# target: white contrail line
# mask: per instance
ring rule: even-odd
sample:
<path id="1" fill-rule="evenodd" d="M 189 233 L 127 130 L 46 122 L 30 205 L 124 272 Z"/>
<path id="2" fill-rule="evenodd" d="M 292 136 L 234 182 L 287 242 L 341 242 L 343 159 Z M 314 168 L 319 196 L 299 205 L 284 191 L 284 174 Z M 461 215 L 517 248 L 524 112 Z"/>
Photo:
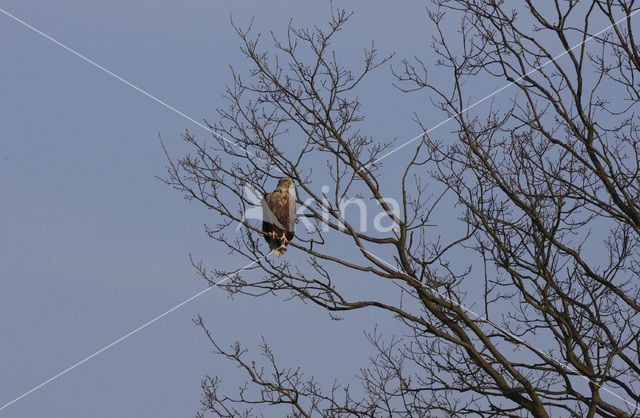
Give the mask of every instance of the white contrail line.
<path id="1" fill-rule="evenodd" d="M 432 127 L 378 158 L 372 162 L 365 165 L 357 171 L 359 172 L 364 169 L 366 169 L 392 154 L 396 152 L 443 125 L 467 111 L 482 103 L 488 99 L 494 96 L 528 76 L 560 58 L 568 53 L 581 46 L 585 43 L 607 31 L 640 11 L 640 9 L 638 9 L 633 12 L 587 38 L 569 49 L 559 54 L 553 58 L 528 72 L 524 75 L 512 81 L 490 94 L 457 113 L 453 115 Z"/>
<path id="2" fill-rule="evenodd" d="M 597 383 L 570 366 L 568 363 L 562 363 L 551 356 L 545 353 L 526 341 L 501 327 L 493 321 L 475 312 L 463 305 L 453 300 L 449 297 L 441 293 L 436 289 L 422 285 L 426 290 L 436 294 L 450 303 L 459 307 L 465 311 L 470 313 L 477 318 L 491 326 L 505 335 L 519 342 L 540 355 L 550 360 L 566 370 L 579 376 L 629 405 L 637 411 L 638 405 L 631 402 L 604 386 L 604 383 Z M 361 247 L 359 248 L 364 251 L 382 263 L 402 274 L 416 280 L 403 271 L 367 250 Z"/>
<path id="3" fill-rule="evenodd" d="M 157 321 L 176 310 L 222 283 L 234 275 L 258 263 L 267 256 L 263 256 L 220 280 L 187 299 L 177 305 L 140 326 L 97 351 L 81 360 L 38 385 L 9 402 L 0 407 L 0 411 L 41 388 L 49 383 L 53 381 L 105 351 Z"/>
<path id="4" fill-rule="evenodd" d="M 64 44 L 34 27 L 10 13 L 0 8 L 2 13 L 35 32 L 59 46 L 106 73 L 153 100 L 204 129 L 211 133 L 218 138 L 243 151 L 248 155 L 261 161 L 281 172 L 279 168 L 242 147 L 235 142 L 226 138 L 207 126 L 197 121 L 169 104 L 123 78 Z"/>

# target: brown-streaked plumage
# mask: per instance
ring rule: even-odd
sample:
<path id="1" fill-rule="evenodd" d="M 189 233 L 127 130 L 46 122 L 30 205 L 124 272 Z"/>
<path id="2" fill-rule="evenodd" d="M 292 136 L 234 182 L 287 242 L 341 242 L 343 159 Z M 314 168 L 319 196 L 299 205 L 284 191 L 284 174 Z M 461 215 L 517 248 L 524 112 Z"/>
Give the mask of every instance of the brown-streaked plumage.
<path id="1" fill-rule="evenodd" d="M 295 192 L 292 178 L 285 177 L 280 179 L 277 187 L 273 192 L 265 195 L 262 202 L 263 212 L 263 235 L 270 249 L 275 256 L 279 257 L 283 255 L 287 249 L 289 241 L 293 240 L 296 215 L 295 198 Z"/>

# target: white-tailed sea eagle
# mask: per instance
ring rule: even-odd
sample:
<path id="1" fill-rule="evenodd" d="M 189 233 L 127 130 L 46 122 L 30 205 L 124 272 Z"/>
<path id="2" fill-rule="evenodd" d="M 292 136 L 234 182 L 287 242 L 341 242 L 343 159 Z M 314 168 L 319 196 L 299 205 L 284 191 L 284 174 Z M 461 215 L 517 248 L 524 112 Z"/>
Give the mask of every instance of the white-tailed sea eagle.
<path id="1" fill-rule="evenodd" d="M 287 177 L 280 179 L 277 188 L 271 193 L 265 195 L 262 201 L 263 215 L 263 235 L 271 250 L 276 257 L 282 256 L 286 251 L 288 246 L 288 242 L 292 240 L 294 236 L 294 229 L 296 217 L 296 198 L 293 180 Z"/>

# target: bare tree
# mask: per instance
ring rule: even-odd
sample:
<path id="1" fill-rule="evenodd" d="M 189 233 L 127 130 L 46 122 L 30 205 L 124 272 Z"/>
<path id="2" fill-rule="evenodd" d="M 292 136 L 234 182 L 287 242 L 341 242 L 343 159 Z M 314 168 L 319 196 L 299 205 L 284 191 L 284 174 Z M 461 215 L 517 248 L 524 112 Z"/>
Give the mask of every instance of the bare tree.
<path id="1" fill-rule="evenodd" d="M 214 137 L 199 141 L 188 131 L 183 138 L 195 148 L 193 154 L 169 163 L 166 182 L 220 214 L 218 226 L 206 228 L 209 236 L 254 263 L 262 279 L 248 279 L 246 274 L 208 270 L 200 261 L 193 264 L 210 284 L 230 274 L 223 286 L 228 292 L 252 295 L 281 294 L 313 302 L 334 315 L 371 307 L 395 316 L 403 327 L 401 338 L 374 331 L 367 335 L 378 353 L 358 376 L 364 394 L 355 394 L 344 381 L 327 388 L 300 370 L 281 367 L 265 340 L 259 362 L 237 343 L 228 349 L 216 341 L 201 317 L 196 322 L 208 336 L 215 351 L 241 366 L 248 383 L 235 394 L 225 393 L 217 376 L 203 380 L 203 410 L 223 416 L 252 416 L 256 405 L 289 405 L 289 416 L 419 416 L 476 414 L 482 416 L 635 416 L 640 402 L 640 155 L 637 107 L 640 96 L 640 50 L 633 32 L 634 1 L 525 1 L 518 13 L 499 0 L 438 0 L 429 7 L 428 16 L 436 29 L 433 44 L 437 62 L 414 59 L 392 67 L 398 88 L 423 94 L 453 125 L 455 140 L 446 141 L 415 118 L 425 134 L 407 148 L 394 190 L 401 196 L 400 209 L 395 211 L 378 179 L 385 171 L 383 157 L 394 144 L 361 134 L 364 119 L 357 93 L 361 81 L 391 58 L 379 55 L 373 44 L 365 53 L 361 69 L 350 69 L 341 65 L 331 45 L 351 15 L 334 9 L 327 28 L 289 28 L 283 40 L 272 35 L 273 50 L 264 51 L 250 31 L 234 26 L 253 69 L 245 75 L 235 73 L 227 91 L 230 107 L 220 111 Z M 318 227 L 298 234 L 290 245 L 307 256 L 305 266 L 270 257 L 258 224 L 241 216 L 253 203 L 241 190 L 247 183 L 260 192 L 284 175 L 296 180 L 299 204 L 307 203 L 307 219 Z M 378 202 L 395 227 L 389 232 L 366 232 L 342 215 L 340 204 L 353 196 Z M 344 270 L 371 277 L 371 287 L 394 283 L 397 294 L 373 298 L 344 293 Z M 508 99 L 473 105 L 472 81 L 489 78 L 511 83 Z M 451 218 L 438 218 L 438 207 L 444 202 L 459 215 L 458 226 L 447 225 Z M 449 71 L 450 85 L 433 85 L 428 74 L 435 71 Z M 317 191 L 317 170 L 332 180 L 331 193 Z M 454 21 L 460 26 L 456 39 L 443 29 Z M 240 236 L 231 231 L 239 221 L 245 226 Z M 434 234 L 436 225 L 447 227 L 448 234 Z M 346 256 L 343 249 L 347 242 L 354 251 Z"/>

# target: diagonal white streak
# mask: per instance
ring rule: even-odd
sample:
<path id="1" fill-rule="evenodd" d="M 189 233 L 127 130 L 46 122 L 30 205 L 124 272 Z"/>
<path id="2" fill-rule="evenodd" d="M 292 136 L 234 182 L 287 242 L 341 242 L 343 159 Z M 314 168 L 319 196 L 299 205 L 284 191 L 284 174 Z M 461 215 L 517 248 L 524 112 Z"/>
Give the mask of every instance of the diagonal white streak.
<path id="1" fill-rule="evenodd" d="M 563 363 L 538 349 L 526 341 L 510 332 L 484 316 L 475 312 L 463 305 L 453 300 L 449 297 L 441 293 L 437 290 L 423 285 L 426 290 L 437 295 L 453 305 L 455 305 L 482 321 L 488 324 L 503 334 L 534 351 L 539 355 L 550 360 L 566 370 L 580 377 L 593 384 L 634 408 L 634 410 L 638 410 L 638 404 L 635 405 L 626 399 L 604 386 L 604 382 L 599 384 L 571 367 L 567 363 Z M 361 247 L 359 248 L 382 263 L 388 266 L 401 274 L 409 276 L 403 271 L 372 253 Z"/>
<path id="2" fill-rule="evenodd" d="M 638 9 L 618 20 L 565 51 L 557 55 L 548 61 L 544 63 L 505 85 L 481 99 L 430 128 L 373 161 L 358 169 L 357 172 L 367 168 L 407 146 L 455 118 L 498 94 L 504 90 L 560 58 L 617 25 L 621 22 L 635 15 L 640 9 Z M 208 131 L 233 146 L 242 150 L 247 154 L 282 172 L 279 168 L 241 147 L 236 143 L 219 134 L 212 129 L 199 122 L 177 109 L 128 81 L 55 39 L 8 12 L 0 8 L 1 12 L 28 28 L 108 74 L 190 121 Z"/>
<path id="3" fill-rule="evenodd" d="M 0 411 L 8 407 L 16 402 L 57 379 L 72 370 L 102 353 L 131 336 L 137 333 L 157 321 L 195 299 L 227 280 L 232 276 L 258 263 L 267 256 L 263 256 L 238 270 L 206 288 L 163 313 L 157 316 L 97 351 L 81 360 L 38 385 L 9 402 L 0 407 Z"/>
<path id="4" fill-rule="evenodd" d="M 383 155 L 372 162 L 365 165 L 357 171 L 359 172 L 370 167 L 380 161 L 428 134 L 432 131 L 436 129 L 464 113 L 498 94 L 504 90 L 527 77 L 560 58 L 589 41 L 597 37 L 603 33 L 616 26 L 621 22 L 635 15 L 640 9 L 638 9 L 616 21 L 593 35 L 588 37 L 579 43 L 567 50 L 559 54 L 548 61 L 533 69 L 516 79 L 510 82 L 464 109 L 458 112 L 402 144 L 396 148 Z"/>
<path id="5" fill-rule="evenodd" d="M 64 49 L 113 77 L 163 106 L 211 133 L 218 138 L 243 151 L 248 155 L 267 164 L 282 173 L 278 167 L 259 157 L 253 153 L 243 148 L 235 142 L 226 138 L 207 126 L 197 121 L 183 112 L 172 106 L 143 89 L 137 86 L 106 68 L 43 32 L 10 13 L 0 8 L 0 12 L 54 43 Z"/>

